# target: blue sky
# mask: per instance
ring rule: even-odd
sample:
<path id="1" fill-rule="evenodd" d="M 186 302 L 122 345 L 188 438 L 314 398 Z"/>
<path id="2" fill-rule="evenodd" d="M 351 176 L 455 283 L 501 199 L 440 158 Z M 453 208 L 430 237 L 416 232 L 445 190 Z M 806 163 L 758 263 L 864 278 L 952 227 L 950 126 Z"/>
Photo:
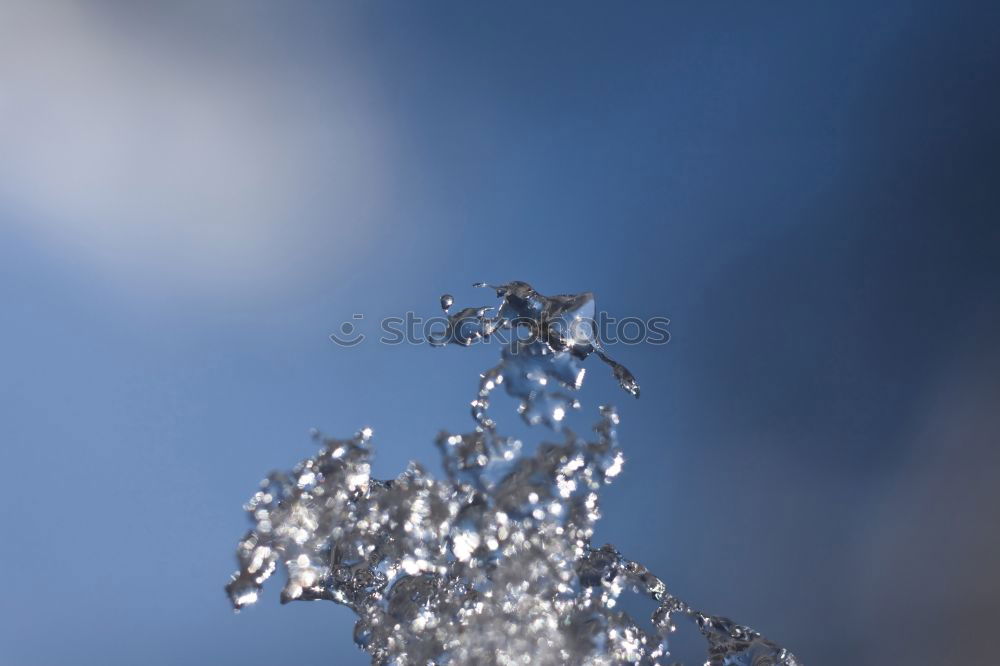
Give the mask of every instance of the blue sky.
<path id="1" fill-rule="evenodd" d="M 662 576 L 676 593 L 711 612 L 730 615 L 790 647 L 809 664 L 984 663 L 1000 586 L 997 543 L 998 253 L 996 170 L 1000 109 L 995 9 L 927 3 L 661 3 L 548 5 L 225 3 L 50 5 L 14 1 L 0 9 L 0 290 L 4 315 L 0 394 L 6 498 L 0 505 L 7 581 L 0 603 L 0 664 L 368 663 L 351 643 L 351 614 L 334 604 L 278 604 L 274 589 L 255 608 L 233 616 L 222 593 L 245 522 L 241 506 L 264 474 L 312 454 L 311 426 L 339 436 L 374 427 L 378 477 L 394 477 L 411 458 L 437 465 L 432 439 L 440 428 L 465 429 L 477 372 L 490 366 L 497 350 L 368 345 L 340 349 L 326 337 L 357 312 L 369 323 L 408 311 L 437 315 L 437 296 L 449 290 L 460 305 L 485 303 L 471 282 L 527 280 L 544 293 L 595 291 L 599 307 L 617 316 L 670 316 L 671 344 L 612 349 L 643 384 L 640 401 L 629 400 L 595 362 L 581 397 L 586 409 L 611 400 L 622 406 L 625 476 L 607 491 L 599 535 Z"/>

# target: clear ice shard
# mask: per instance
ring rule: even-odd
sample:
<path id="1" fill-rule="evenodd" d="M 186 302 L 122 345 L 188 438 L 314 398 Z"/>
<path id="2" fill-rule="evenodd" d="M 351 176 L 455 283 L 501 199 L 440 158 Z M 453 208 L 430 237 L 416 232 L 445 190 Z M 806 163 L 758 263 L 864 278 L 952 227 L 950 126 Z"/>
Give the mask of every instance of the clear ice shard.
<path id="1" fill-rule="evenodd" d="M 583 383 L 583 361 L 593 353 L 608 365 L 624 390 L 638 398 L 639 387 L 634 375 L 602 350 L 594 326 L 594 297 L 589 293 L 544 297 L 523 281 L 497 286 L 498 306 L 462 309 L 448 316 L 448 328 L 434 343 L 466 345 L 507 334 L 500 364 L 483 373 L 472 407 L 475 429 L 461 434 L 442 432 L 436 439 L 447 478 L 435 479 L 416 462 L 391 481 L 370 478 L 371 430 L 366 428 L 348 440 L 317 436 L 322 449 L 286 473 L 271 473 L 245 507 L 254 526 L 237 546 L 238 569 L 225 589 L 236 610 L 256 602 L 264 582 L 280 567 L 288 574 L 280 601 L 329 600 L 347 606 L 358 616 L 353 639 L 378 665 L 678 664 L 670 649 L 679 632 L 700 632 L 706 645 L 706 657 L 697 661 L 710 666 L 799 666 L 795 656 L 750 628 L 697 611 L 669 593 L 663 581 L 607 544 L 595 549 L 590 540 L 600 515 L 598 492 L 621 472 L 624 459 L 615 434 L 619 419 L 614 407 L 602 407 L 592 438 L 581 438 L 563 426 L 567 411 L 580 408 L 572 393 Z M 488 411 L 491 392 L 501 384 L 518 401 L 523 420 L 560 431 L 562 441 L 541 443 L 528 455 L 518 439 L 502 436 Z M 642 594 L 658 604 L 649 622 L 640 623 L 618 608 L 622 593 Z M 446 294 L 440 304 L 447 314 L 454 300 Z"/>

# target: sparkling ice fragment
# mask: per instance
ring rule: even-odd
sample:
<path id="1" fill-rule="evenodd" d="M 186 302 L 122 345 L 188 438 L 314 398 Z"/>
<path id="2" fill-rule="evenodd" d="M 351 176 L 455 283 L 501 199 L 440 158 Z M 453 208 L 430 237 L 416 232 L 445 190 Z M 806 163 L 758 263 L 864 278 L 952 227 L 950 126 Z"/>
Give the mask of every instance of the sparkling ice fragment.
<path id="1" fill-rule="evenodd" d="M 564 427 L 566 416 L 581 406 L 573 395 L 584 380 L 583 363 L 592 353 L 609 366 L 624 391 L 638 398 L 639 385 L 631 371 L 609 357 L 598 341 L 592 293 L 545 297 L 522 281 L 491 287 L 501 301 L 495 306 L 464 308 L 448 316 L 448 329 L 433 343 L 466 345 L 507 334 L 500 364 L 483 373 L 472 407 L 474 429 L 466 433 L 441 433 L 436 440 L 447 478 L 435 479 L 415 462 L 393 480 L 371 479 L 370 428 L 346 440 L 317 436 L 322 449 L 286 473 L 271 473 L 245 506 L 254 528 L 237 544 L 238 569 L 225 589 L 235 610 L 256 602 L 264 584 L 279 567 L 287 576 L 280 601 L 328 600 L 350 607 L 358 617 L 353 639 L 378 665 L 674 664 L 669 643 L 679 623 L 705 637 L 708 666 L 799 666 L 793 655 L 749 628 L 693 609 L 670 594 L 662 580 L 609 545 L 596 548 L 590 543 L 599 512 L 599 491 L 620 473 L 624 459 L 617 440 L 618 412 L 603 406 L 592 437 L 581 438 Z M 527 456 L 520 441 L 500 435 L 488 412 L 490 395 L 499 385 L 520 402 L 518 411 L 529 425 L 544 425 L 561 434 L 561 441 L 541 443 Z M 625 592 L 644 594 L 658 604 L 649 623 L 641 624 L 615 606 Z M 441 308 L 449 314 L 454 298 L 442 295 Z"/>

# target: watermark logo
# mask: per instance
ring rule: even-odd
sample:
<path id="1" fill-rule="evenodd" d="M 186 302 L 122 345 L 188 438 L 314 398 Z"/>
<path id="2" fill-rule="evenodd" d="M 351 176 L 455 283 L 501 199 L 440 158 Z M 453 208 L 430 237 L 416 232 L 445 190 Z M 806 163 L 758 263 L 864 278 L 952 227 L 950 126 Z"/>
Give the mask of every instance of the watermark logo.
<path id="1" fill-rule="evenodd" d="M 483 329 L 483 320 L 476 316 L 461 318 L 443 316 L 422 317 L 413 312 L 407 312 L 402 316 L 385 317 L 377 321 L 377 333 L 370 324 L 366 333 L 366 316 L 361 313 L 354 313 L 350 320 L 346 320 L 328 337 L 339 347 L 356 347 L 377 335 L 377 343 L 388 345 L 411 345 L 440 344 L 471 339 L 487 343 L 509 344 L 513 342 L 528 344 L 538 339 L 543 339 L 560 347 L 574 346 L 597 342 L 596 346 L 605 347 L 618 344 L 631 345 L 645 344 L 664 345 L 670 341 L 669 318 L 661 316 L 647 318 L 629 317 L 619 319 L 600 311 L 595 318 L 576 317 L 569 320 L 558 318 L 549 321 L 524 318 L 512 320 L 509 326 L 500 327 L 484 336 L 476 336 L 475 331 Z"/>

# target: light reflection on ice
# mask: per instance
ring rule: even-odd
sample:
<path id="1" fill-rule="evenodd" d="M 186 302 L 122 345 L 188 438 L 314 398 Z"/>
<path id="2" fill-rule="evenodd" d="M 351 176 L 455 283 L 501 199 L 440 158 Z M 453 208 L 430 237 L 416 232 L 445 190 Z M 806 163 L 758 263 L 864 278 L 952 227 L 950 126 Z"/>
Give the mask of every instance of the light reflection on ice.
<path id="1" fill-rule="evenodd" d="M 246 506 L 254 527 L 237 546 L 238 569 L 226 589 L 236 610 L 256 602 L 262 585 L 280 564 L 288 574 L 281 600 L 329 600 L 350 607 L 358 616 L 353 638 L 378 664 L 418 665 L 435 664 L 672 664 L 670 637 L 679 626 L 701 633 L 707 643 L 708 666 L 798 666 L 792 654 L 748 628 L 694 610 L 670 594 L 662 580 L 609 545 L 594 549 L 590 541 L 599 516 L 598 491 L 621 472 L 624 459 L 617 441 L 618 412 L 602 406 L 592 439 L 582 438 L 565 428 L 565 416 L 580 405 L 570 392 L 580 388 L 583 378 L 582 362 L 593 353 L 608 365 L 624 390 L 637 398 L 640 390 L 633 374 L 602 351 L 594 331 L 573 325 L 594 315 L 594 299 L 590 293 L 546 298 L 521 281 L 495 287 L 499 306 L 467 308 L 451 314 L 447 335 L 437 341 L 467 346 L 507 329 L 526 325 L 538 334 L 505 347 L 500 364 L 484 373 L 472 407 L 475 429 L 463 434 L 441 433 L 436 440 L 448 478 L 437 481 L 415 462 L 394 480 L 370 479 L 371 428 L 345 440 L 320 437 L 323 449 L 287 474 L 272 473 Z M 530 425 L 544 424 L 562 433 L 562 441 L 540 443 L 532 456 L 523 454 L 521 441 L 500 435 L 488 411 L 490 393 L 501 385 L 520 402 L 518 411 Z M 649 624 L 640 624 L 617 606 L 624 593 L 640 593 L 658 604 Z M 441 308 L 450 313 L 454 298 L 444 294 Z"/>

